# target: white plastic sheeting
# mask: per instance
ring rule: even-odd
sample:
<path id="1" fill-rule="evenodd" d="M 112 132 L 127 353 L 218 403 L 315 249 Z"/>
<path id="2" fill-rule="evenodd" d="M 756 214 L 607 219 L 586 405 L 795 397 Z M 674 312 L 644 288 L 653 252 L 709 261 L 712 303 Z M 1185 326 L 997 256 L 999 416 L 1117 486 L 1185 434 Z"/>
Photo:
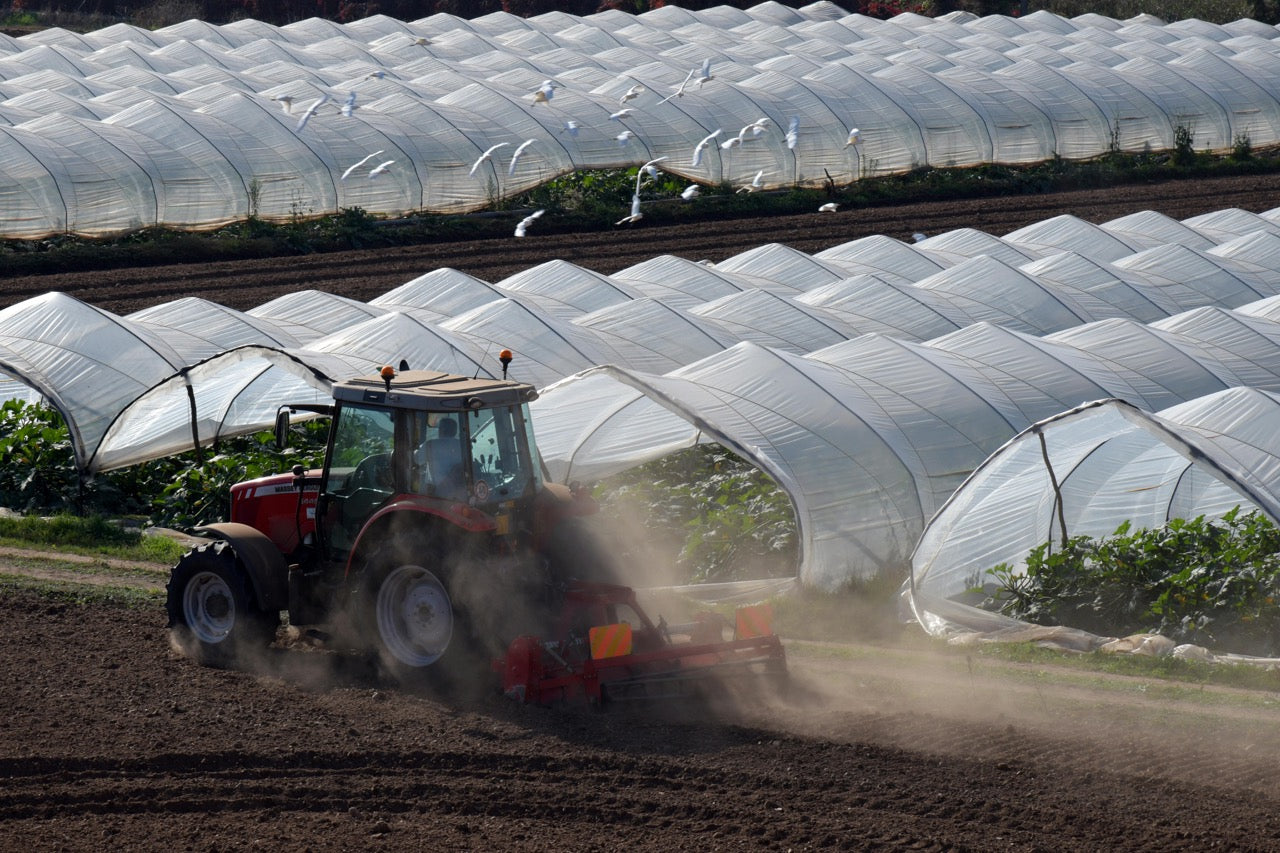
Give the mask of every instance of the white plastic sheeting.
<path id="1" fill-rule="evenodd" d="M 491 284 L 448 268 L 426 273 L 367 303 L 314 291 L 291 293 L 242 314 L 197 298 L 180 299 L 120 318 L 54 293 L 0 311 L 0 368 L 29 395 L 45 395 L 70 424 L 79 468 L 88 475 L 270 425 L 280 402 L 324 400 L 330 382 L 406 360 L 414 367 L 494 376 L 500 349 L 514 349 L 513 375 L 544 389 L 536 408 L 539 443 L 555 480 L 592 480 L 700 441 L 721 440 L 771 473 L 793 498 L 801 527 L 801 579 L 823 587 L 905 566 L 917 534 L 967 474 L 1019 429 L 1088 400 L 1115 396 L 1152 411 L 1239 385 L 1280 392 L 1280 235 L 1273 233 L 1276 211 L 1258 216 L 1241 211 L 1196 218 L 1196 226 L 1153 217 L 1130 218 L 1126 232 L 1184 236 L 1196 246 L 1132 244 L 1139 250 L 1109 262 L 1075 253 L 1085 234 L 1106 242 L 1086 223 L 1062 216 L 1003 238 L 968 229 L 934 236 L 932 250 L 882 237 L 852 241 L 810 256 L 779 245 L 762 246 L 713 266 L 663 255 L 607 277 L 558 260 Z M 1252 223 L 1262 229 L 1217 243 L 1198 228 L 1224 239 Z"/>
<path id="2" fill-rule="evenodd" d="M 352 206 L 390 217 L 412 211 L 461 212 L 480 209 L 575 170 L 622 167 L 665 156 L 662 168 L 694 182 L 742 186 L 761 172 L 764 187 L 843 182 L 930 165 L 944 167 L 1094 157 L 1114 147 L 1134 151 L 1171 148 L 1180 128 L 1190 131 L 1195 149 L 1227 150 L 1241 137 L 1258 147 L 1280 143 L 1280 31 L 1251 21 L 1238 21 L 1239 37 L 1190 35 L 1195 22 L 1119 21 L 1095 15 L 1067 19 L 1044 12 L 1022 18 L 901 15 L 883 22 L 818 2 L 797 10 L 766 2 L 747 10 L 662 8 L 635 16 L 612 10 L 582 17 L 553 12 L 526 20 L 501 12 L 470 21 L 442 13 L 407 23 L 380 16 L 342 24 L 312 19 L 280 27 L 248 19 L 219 27 L 195 20 L 152 32 L 118 25 L 83 35 L 52 29 L 0 43 L 0 237 L 36 238 L 65 231 L 99 236 L 151 226 L 211 228 L 252 215 L 274 220 L 330 213 Z M 1109 240 L 1094 226 L 1053 224 L 1013 238 L 995 257 L 1012 266 L 1050 251 L 1096 247 L 1095 260 L 1113 260 L 1131 240 L 1117 229 Z M 962 235 L 932 249 L 951 258 L 972 257 L 978 247 Z M 1202 225 L 1217 234 L 1257 230 L 1235 215 Z M 695 143 L 715 131 L 742 143 L 694 154 Z M 632 114 L 611 121 L 623 93 L 638 83 L 645 91 L 626 104 Z M 534 99 L 546 79 L 555 82 L 549 98 Z M 696 72 L 710 59 L 710 79 Z M 501 144 L 485 163 L 479 155 Z"/>
<path id="3" fill-rule="evenodd" d="M 1125 520 L 1136 529 L 1159 527 L 1173 518 L 1218 517 L 1236 506 L 1280 520 L 1280 394 L 1249 388 L 1232 388 L 1185 402 L 1152 414 L 1120 400 L 1099 400 L 1034 424 L 1009 441 L 972 473 L 925 528 L 913 556 L 908 595 L 925 629 L 941 633 L 957 625 L 980 631 L 1007 620 L 964 601 L 970 591 L 995 585 L 988 570 L 1003 563 L 1019 573 L 1031 548 L 1062 539 L 1064 522 L 1067 536 L 1107 537 Z"/>

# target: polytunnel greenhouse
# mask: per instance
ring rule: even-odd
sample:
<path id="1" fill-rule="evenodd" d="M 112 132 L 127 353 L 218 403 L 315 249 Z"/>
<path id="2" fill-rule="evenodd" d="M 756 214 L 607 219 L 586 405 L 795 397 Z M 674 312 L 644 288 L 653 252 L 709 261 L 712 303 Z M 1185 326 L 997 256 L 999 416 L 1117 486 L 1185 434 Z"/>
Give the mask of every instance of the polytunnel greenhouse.
<path id="1" fill-rule="evenodd" d="M 1023 624 L 1012 618 L 977 606 L 973 597 L 991 595 L 1000 587 L 989 570 L 1003 564 L 1022 574 L 1028 553 L 1036 546 L 1077 536 L 1106 537 L 1115 531 L 1119 520 L 1127 520 L 1135 528 L 1158 528 L 1173 519 L 1220 518 L 1237 507 L 1243 512 L 1260 511 L 1273 521 L 1280 521 L 1280 432 L 1274 427 L 1280 417 L 1280 393 L 1254 388 L 1236 387 L 1186 401 L 1153 414 L 1118 399 L 1096 401 L 1031 425 L 997 451 L 968 478 L 926 527 L 914 555 L 907 589 L 912 607 L 925 629 L 941 635 L 958 629 L 984 631 Z"/>
<path id="2" fill-rule="evenodd" d="M 0 363 L 8 395 L 47 399 L 70 427 L 77 466 L 85 477 L 269 427 L 281 402 L 325 402 L 333 382 L 406 360 L 415 368 L 494 376 L 497 351 L 514 348 L 513 376 L 542 390 L 533 406 L 547 474 L 557 481 L 596 480 L 700 442 L 716 440 L 768 473 L 791 498 L 799 530 L 799 581 L 832 589 L 852 579 L 905 572 L 925 524 L 984 460 L 1027 426 L 1089 401 L 1114 398 L 1151 413 L 1243 387 L 1280 394 L 1280 213 L 1279 209 L 1260 214 L 1227 210 L 1178 222 L 1149 212 L 1095 225 L 1059 216 L 1001 237 L 965 228 L 908 244 L 883 236 L 853 240 L 810 255 L 781 245 L 763 245 L 712 265 L 661 255 L 607 276 L 556 260 L 491 283 L 451 269 L 432 270 L 367 302 L 311 291 L 294 292 L 244 312 L 189 297 L 121 317 L 54 292 L 0 310 Z M 1085 255 L 1084 239 L 1109 249 Z"/>
<path id="3" fill-rule="evenodd" d="M 695 183 L 775 188 L 851 181 L 918 168 L 1090 158 L 1112 151 L 1225 150 L 1280 143 L 1280 42 L 1277 30 L 1247 19 L 1221 25 L 1084 15 L 1070 19 L 1041 11 L 1018 18 L 953 13 L 934 19 L 906 13 L 886 21 L 846 12 L 826 1 L 795 9 L 767 2 L 742 11 L 723 6 L 695 12 L 668 5 L 634 16 L 614 9 L 582 17 L 553 12 L 525 19 L 500 11 L 469 21 L 445 14 L 405 22 L 378 15 L 346 24 L 310 19 L 279 27 L 250 19 L 220 26 L 193 20 L 152 31 L 120 24 L 82 35 L 55 28 L 0 43 L 0 238 L 38 238 L 65 233 L 102 237 L 154 226 L 205 230 L 252 216 L 272 220 L 324 215 L 355 207 L 380 216 L 479 210 L 575 171 L 626 167 L 661 158 L 661 168 Z M 1016 266 L 1046 245 L 1037 231 L 1007 243 L 995 260 Z M 973 235 L 958 235 L 935 253 L 973 254 Z M 1076 251 L 1092 232 L 1059 233 L 1057 248 Z M 1134 246 L 1119 233 L 1105 248 L 1110 255 Z"/>

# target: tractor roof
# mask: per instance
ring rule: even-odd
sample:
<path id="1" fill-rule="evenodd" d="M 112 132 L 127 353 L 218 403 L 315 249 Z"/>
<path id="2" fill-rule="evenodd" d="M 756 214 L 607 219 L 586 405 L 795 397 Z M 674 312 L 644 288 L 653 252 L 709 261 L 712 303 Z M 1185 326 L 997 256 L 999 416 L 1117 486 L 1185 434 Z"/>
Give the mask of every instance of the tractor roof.
<path id="1" fill-rule="evenodd" d="M 378 374 L 344 380 L 334 384 L 333 399 L 344 402 L 361 402 L 392 407 L 440 411 L 472 410 L 525 403 L 537 398 L 537 390 L 529 384 L 515 381 L 463 376 L 434 371 L 410 370 L 391 374 L 390 381 Z"/>

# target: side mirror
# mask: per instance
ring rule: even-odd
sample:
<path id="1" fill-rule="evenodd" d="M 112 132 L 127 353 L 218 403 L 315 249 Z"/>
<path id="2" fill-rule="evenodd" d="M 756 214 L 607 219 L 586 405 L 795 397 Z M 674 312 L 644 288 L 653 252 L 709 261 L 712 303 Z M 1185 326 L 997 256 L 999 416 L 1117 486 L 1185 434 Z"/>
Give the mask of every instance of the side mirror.
<path id="1" fill-rule="evenodd" d="M 290 411 L 286 408 L 281 408 L 278 412 L 276 418 L 274 431 L 275 437 L 275 442 L 277 450 L 284 450 L 287 445 L 288 434 L 290 425 Z"/>

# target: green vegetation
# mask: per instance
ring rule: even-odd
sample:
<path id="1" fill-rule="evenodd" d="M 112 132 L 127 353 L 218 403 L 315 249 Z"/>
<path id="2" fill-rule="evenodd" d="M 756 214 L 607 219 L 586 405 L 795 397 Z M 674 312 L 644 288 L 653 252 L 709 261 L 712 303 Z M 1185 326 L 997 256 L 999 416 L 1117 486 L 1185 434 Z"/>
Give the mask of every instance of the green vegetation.
<path id="1" fill-rule="evenodd" d="M 629 470 L 598 485 L 595 494 L 601 504 L 601 526 L 608 531 L 642 527 L 647 544 L 653 549 L 647 560 L 660 566 L 675 566 L 676 576 L 671 582 L 688 583 L 793 575 L 797 560 L 797 541 L 794 514 L 790 501 L 769 476 L 720 445 L 701 445 Z"/>
<path id="2" fill-rule="evenodd" d="M 1240 513 L 1237 508 L 1218 521 L 1174 519 L 1162 528 L 1131 532 L 1127 521 L 1112 536 L 1096 540 L 1086 536 L 1072 537 L 1055 549 L 1050 542 L 1033 549 L 1027 557 L 1024 574 L 1003 563 L 988 572 L 999 584 L 984 606 L 1034 623 L 1066 625 L 1109 636 L 1153 631 L 1183 643 L 1192 643 L 1240 653 L 1270 656 L 1280 655 L 1280 531 L 1260 513 Z"/>

